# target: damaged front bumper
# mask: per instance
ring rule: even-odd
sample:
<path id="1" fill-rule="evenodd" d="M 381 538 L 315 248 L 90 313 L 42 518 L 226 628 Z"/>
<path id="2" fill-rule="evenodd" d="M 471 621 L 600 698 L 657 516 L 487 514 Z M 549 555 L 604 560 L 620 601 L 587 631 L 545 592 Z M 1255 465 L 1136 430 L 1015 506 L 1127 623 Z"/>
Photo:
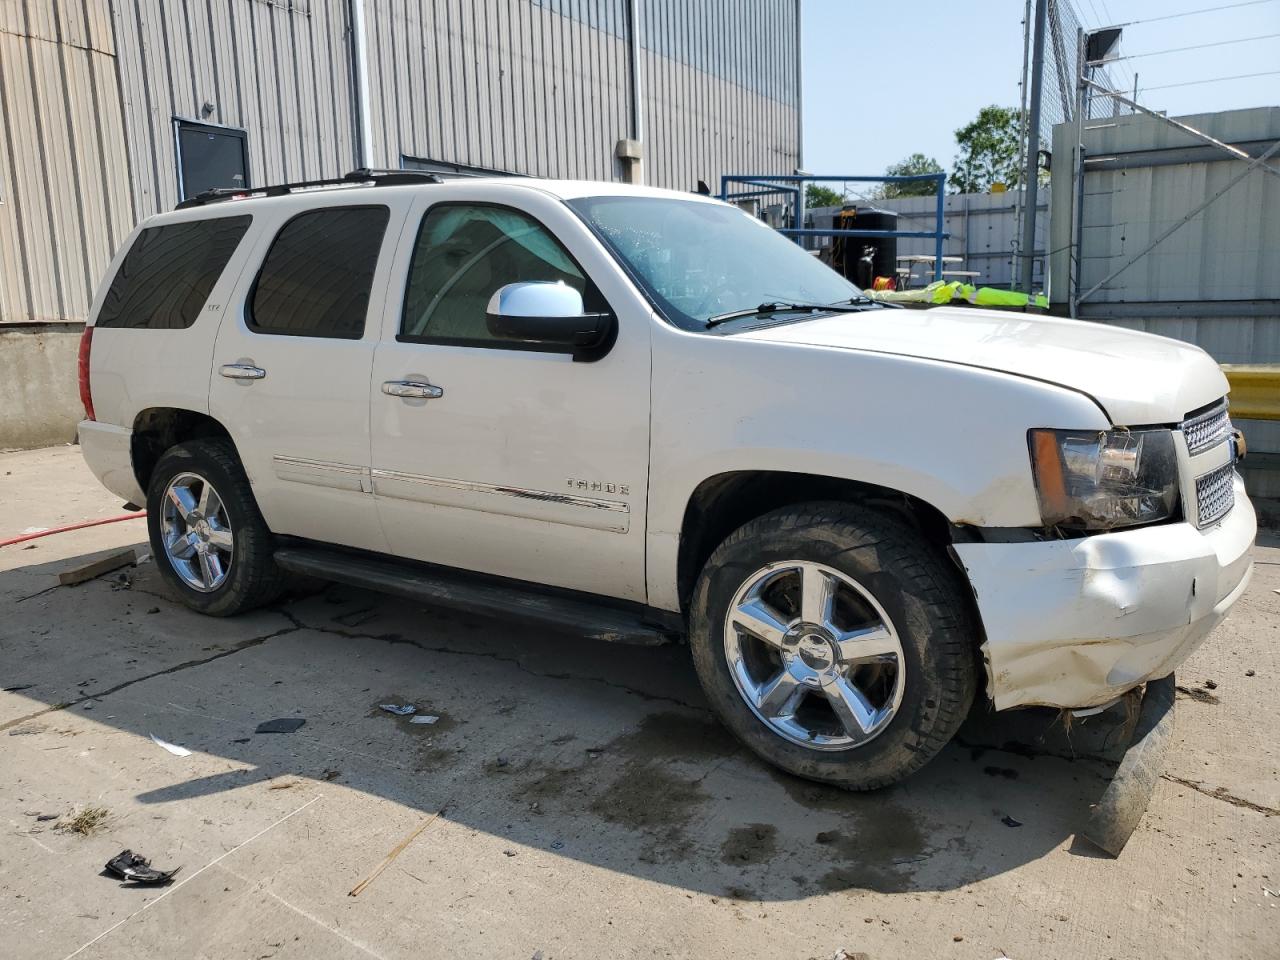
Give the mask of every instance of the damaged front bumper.
<path id="1" fill-rule="evenodd" d="M 1250 551 L 1257 529 L 1254 512 L 1239 476 L 1235 477 L 1235 507 L 1218 523 L 1202 531 L 1185 522 L 1067 540 L 1014 543 L 966 543 L 953 546 L 973 586 L 986 635 L 983 651 L 988 673 L 988 693 L 997 710 L 1036 704 L 1069 709 L 1102 705 L 1144 682 L 1170 674 L 1202 642 L 1246 589 L 1252 570 Z"/>

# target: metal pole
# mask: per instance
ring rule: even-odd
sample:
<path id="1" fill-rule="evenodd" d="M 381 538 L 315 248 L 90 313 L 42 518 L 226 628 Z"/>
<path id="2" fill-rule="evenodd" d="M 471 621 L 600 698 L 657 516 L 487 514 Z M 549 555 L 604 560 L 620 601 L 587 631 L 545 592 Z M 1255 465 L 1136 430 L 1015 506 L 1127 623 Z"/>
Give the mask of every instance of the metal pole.
<path id="1" fill-rule="evenodd" d="M 793 205 L 795 224 L 795 229 L 805 229 L 806 199 L 807 181 L 803 179 L 798 180 L 795 188 Z M 807 242 L 804 235 L 797 235 L 794 241 L 803 248 L 807 250 Z"/>
<path id="2" fill-rule="evenodd" d="M 796 135 L 797 139 L 796 158 L 796 166 L 797 172 L 804 169 L 803 118 L 803 86 L 802 63 L 802 39 L 801 0 L 795 0 L 795 16 L 796 20 L 795 35 L 795 72 L 796 94 Z"/>
<path id="3" fill-rule="evenodd" d="M 1028 129 L 1027 121 L 1028 79 L 1028 69 L 1030 57 L 1031 25 L 1031 0 L 1025 0 L 1023 24 L 1024 30 L 1024 52 L 1020 85 L 1019 146 L 1018 169 L 1024 171 L 1026 164 L 1026 152 Z M 1021 226 L 1023 213 L 1022 207 L 1023 193 L 1020 189 L 1014 192 L 1014 223 Z M 1015 263 L 1019 263 L 1019 238 L 1015 236 L 1010 240 Z M 1010 286 L 1014 285 L 1016 278 L 1012 278 Z M 966 216 L 967 218 L 968 203 L 966 198 Z M 967 261 L 964 269 L 968 269 Z M 968 224 L 966 219 L 966 232 Z"/>
<path id="4" fill-rule="evenodd" d="M 1075 75 L 1075 108 L 1077 132 L 1072 186 L 1074 193 L 1072 223 L 1073 255 L 1070 260 L 1071 268 L 1069 276 L 1069 316 L 1074 319 L 1077 315 L 1077 294 L 1080 288 L 1082 272 L 1082 245 L 1084 189 L 1084 154 L 1083 135 L 1085 115 L 1088 111 L 1086 97 L 1088 89 L 1086 85 L 1085 46 L 1085 32 L 1079 27 L 1077 33 L 1077 53 Z"/>
<path id="5" fill-rule="evenodd" d="M 641 62 L 640 19 L 639 0 L 628 0 L 630 75 L 630 92 L 632 119 L 631 128 L 632 138 L 640 144 L 640 158 L 631 161 L 631 182 L 644 184 L 644 165 L 647 159 L 644 155 L 647 151 L 645 140 Z"/>
<path id="6" fill-rule="evenodd" d="M 1038 160 L 1046 13 L 1049 0 L 1036 0 L 1031 78 L 1030 113 L 1028 120 L 1027 161 L 1025 173 L 1025 213 L 1020 248 L 1020 286 L 1024 293 L 1032 293 L 1033 273 L 1038 195 Z"/>
<path id="7" fill-rule="evenodd" d="M 359 162 L 356 166 L 374 168 L 378 166 L 372 156 L 372 138 L 367 56 L 367 48 L 364 4 L 363 0 L 349 0 L 352 20 L 352 54 L 355 85 Z"/>
<path id="8" fill-rule="evenodd" d="M 945 173 L 939 176 L 937 181 L 935 257 L 934 282 L 941 281 L 942 277 L 945 216 Z"/>

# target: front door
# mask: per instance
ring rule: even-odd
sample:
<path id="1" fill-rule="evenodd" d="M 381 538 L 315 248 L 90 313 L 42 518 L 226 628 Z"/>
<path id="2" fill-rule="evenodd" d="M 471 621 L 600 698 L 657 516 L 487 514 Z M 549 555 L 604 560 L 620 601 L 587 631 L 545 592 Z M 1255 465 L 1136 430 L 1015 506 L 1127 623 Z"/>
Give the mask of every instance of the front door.
<path id="1" fill-rule="evenodd" d="M 296 202 L 262 207 L 244 204 L 266 228 L 219 329 L 210 380 L 210 413 L 230 430 L 264 517 L 272 531 L 372 550 L 386 550 L 372 498 L 369 474 L 368 386 L 391 259 L 410 200 L 403 197 L 377 203 L 343 200 L 336 190 L 333 202 L 320 209 L 300 196 Z"/>
<path id="2" fill-rule="evenodd" d="M 393 554 L 506 577 L 640 601 L 645 599 L 644 548 L 649 436 L 650 313 L 598 242 L 560 201 L 527 187 L 477 184 L 434 203 L 429 190 L 410 214 L 388 294 L 383 337 L 375 352 L 371 392 L 372 480 L 378 511 Z M 618 337 L 607 354 L 591 362 L 575 362 L 570 355 L 494 338 L 486 328 L 486 305 L 496 289 L 517 281 L 563 281 L 582 291 L 587 311 L 610 310 L 618 317 Z"/>

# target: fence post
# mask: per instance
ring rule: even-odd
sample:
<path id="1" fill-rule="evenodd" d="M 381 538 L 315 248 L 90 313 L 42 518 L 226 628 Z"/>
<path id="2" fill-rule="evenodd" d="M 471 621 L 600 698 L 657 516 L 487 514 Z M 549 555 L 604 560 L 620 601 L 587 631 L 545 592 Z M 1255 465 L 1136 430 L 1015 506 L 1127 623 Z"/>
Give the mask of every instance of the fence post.
<path id="1" fill-rule="evenodd" d="M 1025 293 L 1032 294 L 1035 237 L 1038 197 L 1038 161 L 1046 14 L 1049 0 L 1036 0 L 1033 52 L 1031 74 L 1030 116 L 1028 122 L 1027 166 L 1024 173 L 1025 207 L 1021 245 L 1020 284 Z"/>

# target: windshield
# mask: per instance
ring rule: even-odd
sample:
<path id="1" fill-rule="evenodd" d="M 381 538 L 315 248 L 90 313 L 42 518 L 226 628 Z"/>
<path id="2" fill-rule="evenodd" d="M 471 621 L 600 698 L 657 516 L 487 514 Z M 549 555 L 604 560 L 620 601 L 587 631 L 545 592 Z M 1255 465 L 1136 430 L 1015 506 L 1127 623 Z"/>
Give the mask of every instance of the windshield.
<path id="1" fill-rule="evenodd" d="M 702 201 L 633 196 L 605 196 L 573 199 L 567 202 L 598 233 L 672 323 L 688 330 L 704 330 L 709 319 L 738 311 L 755 311 L 761 304 L 844 304 L 863 295 L 860 290 L 805 250 L 756 219 L 734 207 Z M 790 319 L 804 319 L 807 313 Z"/>

